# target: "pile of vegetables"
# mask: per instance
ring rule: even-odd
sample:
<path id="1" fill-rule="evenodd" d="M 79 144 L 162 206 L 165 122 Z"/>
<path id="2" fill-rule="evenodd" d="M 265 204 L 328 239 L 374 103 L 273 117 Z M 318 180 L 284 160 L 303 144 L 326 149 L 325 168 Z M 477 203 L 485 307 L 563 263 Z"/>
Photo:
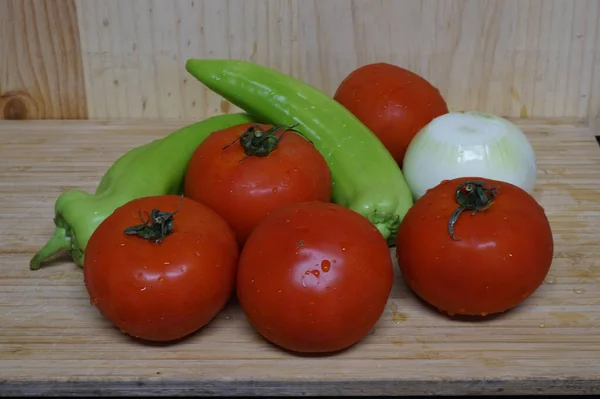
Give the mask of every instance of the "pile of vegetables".
<path id="1" fill-rule="evenodd" d="M 415 294 L 447 314 L 486 316 L 514 308 L 537 290 L 549 270 L 553 254 L 552 232 L 543 209 L 530 194 L 535 184 L 535 154 L 524 134 L 512 123 L 500 117 L 479 112 L 450 112 L 440 92 L 421 76 L 389 63 L 368 64 L 354 71 L 341 82 L 333 98 L 303 81 L 247 61 L 190 59 L 185 66 L 188 72 L 211 90 L 242 109 L 243 113 L 215 116 L 180 129 L 163 138 L 130 150 L 115 162 L 102 178 L 94 195 L 76 189 L 61 193 L 55 204 L 55 234 L 30 262 L 33 271 L 58 251 L 66 250 L 83 270 L 84 282 L 92 303 L 102 315 L 123 332 L 143 340 L 176 341 L 203 329 L 235 295 L 249 322 L 265 339 L 289 351 L 329 353 L 355 345 L 371 330 L 383 314 L 395 278 L 389 247 L 394 245 L 402 277 Z"/>

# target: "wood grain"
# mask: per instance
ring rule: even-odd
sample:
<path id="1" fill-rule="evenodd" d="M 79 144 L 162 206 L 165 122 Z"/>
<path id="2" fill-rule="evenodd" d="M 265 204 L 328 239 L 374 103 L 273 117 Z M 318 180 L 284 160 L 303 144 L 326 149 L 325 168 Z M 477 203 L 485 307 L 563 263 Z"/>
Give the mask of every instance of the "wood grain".
<path id="1" fill-rule="evenodd" d="M 377 61 L 392 62 L 421 74 L 439 87 L 452 109 L 477 109 L 514 117 L 558 116 L 586 118 L 590 112 L 597 116 L 600 86 L 598 68 L 600 26 L 600 0 L 411 0 L 405 1 L 383 0 L 237 0 L 221 1 L 199 0 L 149 1 L 123 0 L 93 1 L 78 0 L 77 5 L 88 107 L 90 118 L 157 118 L 196 119 L 234 108 L 204 88 L 184 71 L 185 60 L 194 57 L 246 59 L 269 66 L 302 79 L 331 94 L 345 76 L 358 66 Z"/>
<path id="2" fill-rule="evenodd" d="M 593 67 L 594 65 L 593 78 L 591 86 L 588 114 L 588 123 L 592 129 L 596 134 L 600 134 L 600 23 L 596 22 L 596 46 L 594 52 Z"/>
<path id="3" fill-rule="evenodd" d="M 86 98 L 76 12 L 74 0 L 0 0 L 0 119 L 80 119 L 87 118 Z"/>
<path id="4" fill-rule="evenodd" d="M 386 309 L 375 329 L 360 344 L 333 356 L 295 356 L 269 345 L 251 329 L 238 305 L 234 301 L 205 328 L 175 345 L 142 345 L 116 330 L 91 306 L 82 281 L 82 270 L 64 259 L 37 271 L 29 271 L 28 260 L 52 233 L 53 202 L 61 191 L 72 187 L 92 190 L 111 163 L 126 150 L 173 131 L 184 122 L 10 122 L 0 124 L 0 210 L 2 214 L 0 255 L 0 390 L 4 394 L 93 394 L 101 391 L 112 394 L 201 394 L 272 395 L 295 394 L 387 394 L 576 393 L 600 393 L 600 248 L 597 244 L 600 227 L 600 150 L 588 126 L 552 120 L 518 120 L 530 139 L 538 158 L 538 183 L 534 195 L 545 208 L 555 237 L 555 256 L 549 276 L 535 294 L 518 307 L 505 314 L 479 322 L 452 320 L 428 308 L 409 291 L 398 274 Z"/>

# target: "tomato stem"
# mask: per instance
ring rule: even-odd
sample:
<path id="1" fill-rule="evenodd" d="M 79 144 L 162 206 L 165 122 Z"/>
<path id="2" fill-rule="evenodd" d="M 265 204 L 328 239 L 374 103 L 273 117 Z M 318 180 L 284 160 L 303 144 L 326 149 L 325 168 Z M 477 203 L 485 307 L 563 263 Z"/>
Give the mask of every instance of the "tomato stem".
<path id="1" fill-rule="evenodd" d="M 224 147 L 223 150 L 227 148 L 236 142 L 239 141 L 246 155 L 240 162 L 249 156 L 253 156 L 264 157 L 269 155 L 274 150 L 275 150 L 280 140 L 287 131 L 294 131 L 298 133 L 294 128 L 299 125 L 297 124 L 286 128 L 284 125 L 276 125 L 265 131 L 260 125 L 252 125 L 243 133 L 231 143 Z M 283 130 L 283 133 L 276 135 L 279 130 Z"/>
<path id="2" fill-rule="evenodd" d="M 182 195 L 180 204 L 177 210 L 173 212 L 163 212 L 153 208 L 150 213 L 144 211 L 147 217 L 146 219 L 143 218 L 139 209 L 138 212 L 142 224 L 128 227 L 124 229 L 125 234 L 135 235 L 144 239 L 158 243 L 162 243 L 163 239 L 173 232 L 173 225 L 174 215 L 178 213 L 182 206 L 183 201 L 183 197 Z"/>
<path id="3" fill-rule="evenodd" d="M 459 207 L 453 212 L 448 225 L 449 234 L 454 240 L 459 241 L 460 239 L 456 238 L 454 234 L 454 227 L 459 217 L 463 211 L 468 210 L 472 211 L 471 215 L 473 216 L 479 212 L 489 208 L 498 192 L 496 187 L 482 181 L 468 181 L 460 184 L 457 189 L 455 197 Z"/>

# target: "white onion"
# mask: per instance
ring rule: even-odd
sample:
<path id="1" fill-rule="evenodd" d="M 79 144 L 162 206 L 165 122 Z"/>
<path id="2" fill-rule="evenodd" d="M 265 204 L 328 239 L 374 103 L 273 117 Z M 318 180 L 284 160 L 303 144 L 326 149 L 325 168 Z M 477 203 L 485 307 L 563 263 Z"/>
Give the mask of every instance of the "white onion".
<path id="1" fill-rule="evenodd" d="M 403 173 L 415 201 L 429 189 L 448 179 L 470 176 L 485 178 L 512 183 L 531 194 L 535 185 L 536 173 L 536 162 L 534 150 L 525 135 L 516 125 L 501 117 L 477 111 L 467 111 L 463 112 L 453 112 L 437 117 L 417 133 L 407 148 L 403 162 Z"/>

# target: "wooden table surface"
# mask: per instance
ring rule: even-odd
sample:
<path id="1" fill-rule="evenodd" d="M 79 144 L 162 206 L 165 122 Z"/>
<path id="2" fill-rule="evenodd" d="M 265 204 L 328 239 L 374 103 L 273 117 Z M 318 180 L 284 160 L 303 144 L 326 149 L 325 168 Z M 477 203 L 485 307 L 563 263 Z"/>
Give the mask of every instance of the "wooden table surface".
<path id="1" fill-rule="evenodd" d="M 171 132 L 186 123 L 61 121 L 0 122 L 0 351 L 0 394 L 200 394 L 232 394 L 271 395 L 294 394 L 403 394 L 544 393 L 600 393 L 600 149 L 589 128 L 566 120 L 517 120 L 530 139 L 538 158 L 538 183 L 534 195 L 546 209 L 555 237 L 555 256 L 550 273 L 538 291 L 518 307 L 502 315 L 481 321 L 452 320 L 426 307 L 406 288 L 399 275 L 386 309 L 374 330 L 360 344 L 334 356 L 295 356 L 266 343 L 250 327 L 234 301 L 217 318 L 198 333 L 175 345 L 143 345 L 125 336 L 103 319 L 91 304 L 83 284 L 82 270 L 64 258 L 35 272 L 28 269 L 29 258 L 53 233 L 53 203 L 61 191 L 71 188 L 93 189 L 109 165 L 126 150 Z"/>

